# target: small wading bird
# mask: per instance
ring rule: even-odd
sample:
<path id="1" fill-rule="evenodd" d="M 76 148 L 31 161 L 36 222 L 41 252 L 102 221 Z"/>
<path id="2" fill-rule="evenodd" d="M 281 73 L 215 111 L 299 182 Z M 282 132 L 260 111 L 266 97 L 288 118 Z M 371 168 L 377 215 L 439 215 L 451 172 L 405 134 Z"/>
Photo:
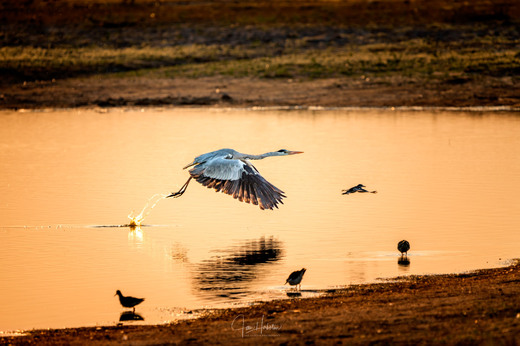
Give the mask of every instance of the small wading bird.
<path id="1" fill-rule="evenodd" d="M 406 240 L 402 240 L 398 242 L 397 248 L 401 253 L 401 257 L 405 256 L 406 255 L 407 257 L 407 253 L 410 248 L 410 245 L 408 241 Z"/>
<path id="2" fill-rule="evenodd" d="M 276 156 L 285 156 L 303 153 L 300 151 L 291 151 L 283 149 L 258 155 L 244 154 L 231 149 L 223 149 L 200 155 L 195 158 L 193 162 L 183 168 L 184 169 L 195 166 L 189 170 L 190 177 L 178 192 L 172 193 L 166 197 L 180 197 L 185 192 L 190 181 L 193 178 L 198 182 L 209 188 L 214 188 L 217 192 L 221 191 L 232 196 L 242 202 L 251 203 L 255 205 L 259 205 L 260 209 L 269 209 L 278 208 L 277 204 L 282 203 L 282 198 L 286 197 L 282 191 L 267 181 L 248 160 L 259 160 L 267 157 Z"/>
<path id="3" fill-rule="evenodd" d="M 343 190 L 343 193 L 341 194 L 349 194 L 358 192 L 363 193 L 377 193 L 377 191 L 369 191 L 365 189 L 364 190 L 365 186 L 363 184 L 359 184 L 347 190 Z"/>
<path id="4" fill-rule="evenodd" d="M 296 285 L 297 287 L 295 288 L 298 288 L 298 285 L 300 285 L 300 290 L 301 288 L 301 283 L 304 273 L 305 275 L 306 270 L 307 269 L 303 268 L 299 271 L 295 271 L 290 274 L 286 281 L 284 285 L 288 283 L 293 286 Z"/>
<path id="5" fill-rule="evenodd" d="M 121 305 L 126 308 L 133 308 L 133 311 L 135 311 L 135 306 L 141 303 L 146 299 L 142 298 L 138 298 L 130 296 L 123 296 L 123 295 L 120 290 L 117 290 L 115 295 L 119 295 L 119 300 Z"/>

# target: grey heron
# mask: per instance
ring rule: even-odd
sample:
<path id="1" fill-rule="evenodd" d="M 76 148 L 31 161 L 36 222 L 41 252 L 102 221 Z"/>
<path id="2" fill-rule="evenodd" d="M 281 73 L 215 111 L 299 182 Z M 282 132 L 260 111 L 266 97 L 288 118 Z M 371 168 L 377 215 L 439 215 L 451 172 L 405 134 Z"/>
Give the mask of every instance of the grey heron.
<path id="1" fill-rule="evenodd" d="M 117 290 L 115 295 L 118 295 L 119 297 L 120 304 L 124 307 L 129 308 L 133 308 L 133 311 L 135 311 L 135 306 L 141 303 L 146 299 L 142 298 L 138 298 L 130 296 L 123 296 L 123 295 L 120 290 Z"/>
<path id="2" fill-rule="evenodd" d="M 301 283 L 304 273 L 305 275 L 306 269 L 304 268 L 300 269 L 302 270 L 292 272 L 287 279 L 285 283 L 286 284 L 288 283 L 293 286 L 295 285 L 298 287 L 299 284 L 301 289 Z"/>
<path id="3" fill-rule="evenodd" d="M 359 184 L 347 190 L 343 190 L 343 193 L 341 194 L 349 194 L 358 192 L 363 193 L 377 193 L 377 191 L 369 191 L 365 189 L 364 190 L 365 186 L 363 184 Z"/>
<path id="4" fill-rule="evenodd" d="M 408 250 L 410 249 L 410 245 L 408 241 L 406 240 L 402 240 L 398 242 L 397 249 L 401 252 L 401 256 L 407 255 Z"/>
<path id="5" fill-rule="evenodd" d="M 232 149 L 221 149 L 216 151 L 210 152 L 196 157 L 193 162 L 182 168 L 184 169 L 194 166 L 189 171 L 190 177 L 178 192 L 172 193 L 166 197 L 180 197 L 185 192 L 190 181 L 193 178 L 202 185 L 230 195 L 242 202 L 251 203 L 259 206 L 261 210 L 268 209 L 278 208 L 277 204 L 282 203 L 282 198 L 286 197 L 282 191 L 263 178 L 258 171 L 249 160 L 258 160 L 274 156 L 285 156 L 303 153 L 300 151 L 291 151 L 283 149 L 258 155 L 240 153 Z"/>

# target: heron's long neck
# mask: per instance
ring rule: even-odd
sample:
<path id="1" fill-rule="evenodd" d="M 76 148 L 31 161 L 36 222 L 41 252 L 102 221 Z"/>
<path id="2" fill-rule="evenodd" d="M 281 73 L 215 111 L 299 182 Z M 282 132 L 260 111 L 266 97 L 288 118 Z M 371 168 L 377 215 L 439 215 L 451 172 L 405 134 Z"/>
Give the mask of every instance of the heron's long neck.
<path id="1" fill-rule="evenodd" d="M 280 154 L 277 152 L 267 152 L 267 153 L 256 155 L 248 154 L 244 155 L 245 160 L 246 159 L 255 160 L 259 160 L 263 159 L 267 157 L 273 156 L 277 156 Z"/>

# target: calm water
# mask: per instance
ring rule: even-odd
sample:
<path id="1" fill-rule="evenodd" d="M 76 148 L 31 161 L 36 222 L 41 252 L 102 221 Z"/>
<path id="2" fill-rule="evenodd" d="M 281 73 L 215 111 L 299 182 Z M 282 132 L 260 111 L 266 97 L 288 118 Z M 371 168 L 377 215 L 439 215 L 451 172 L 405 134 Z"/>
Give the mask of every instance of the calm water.
<path id="1" fill-rule="evenodd" d="M 205 307 L 220 307 L 260 300 L 287 297 L 286 278 L 291 271 L 306 267 L 302 296 L 313 296 L 321 289 L 371 281 L 400 275 L 456 272 L 503 265 L 519 256 L 520 242 L 520 117 L 513 113 L 420 112 L 380 110 L 344 111 L 273 111 L 185 109 L 112 110 L 105 112 L 74 110 L 43 112 L 4 112 L 0 114 L 0 278 L 0 330 L 107 325 L 118 323 L 122 310 L 114 291 L 147 299 L 135 311 L 148 323 L 158 323 L 191 316 L 184 311 Z M 127 214 L 141 210 L 152 195 L 177 191 L 189 176 L 182 168 L 197 155 L 228 146 L 245 153 L 261 153 L 282 148 L 305 151 L 302 155 L 270 158 L 254 163 L 263 175 L 289 196 L 279 210 L 264 211 L 192 182 L 183 198 L 160 200 L 140 228 L 106 227 L 128 223 Z M 410 240 L 409 266 L 398 265 L 397 241 Z M 340 191 L 360 183 L 379 193 L 342 195 Z"/>

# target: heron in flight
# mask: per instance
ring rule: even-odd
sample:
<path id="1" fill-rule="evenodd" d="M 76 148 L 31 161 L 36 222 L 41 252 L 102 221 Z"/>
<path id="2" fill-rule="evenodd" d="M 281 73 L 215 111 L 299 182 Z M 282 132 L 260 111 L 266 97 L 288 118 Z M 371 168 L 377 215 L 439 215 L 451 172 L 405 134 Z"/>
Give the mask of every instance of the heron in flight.
<path id="1" fill-rule="evenodd" d="M 166 197 L 180 197 L 185 192 L 190 181 L 193 178 L 202 185 L 230 195 L 242 202 L 251 203 L 259 206 L 261 210 L 268 209 L 278 208 L 277 204 L 282 203 L 282 198 L 286 197 L 282 191 L 263 178 L 258 171 L 249 160 L 258 160 L 273 156 L 285 156 L 303 153 L 300 151 L 291 151 L 283 149 L 258 155 L 240 153 L 232 149 L 222 149 L 204 154 L 195 158 L 194 161 L 183 168 L 184 169 L 194 166 L 189 171 L 190 177 L 178 192 L 172 193 Z"/>

